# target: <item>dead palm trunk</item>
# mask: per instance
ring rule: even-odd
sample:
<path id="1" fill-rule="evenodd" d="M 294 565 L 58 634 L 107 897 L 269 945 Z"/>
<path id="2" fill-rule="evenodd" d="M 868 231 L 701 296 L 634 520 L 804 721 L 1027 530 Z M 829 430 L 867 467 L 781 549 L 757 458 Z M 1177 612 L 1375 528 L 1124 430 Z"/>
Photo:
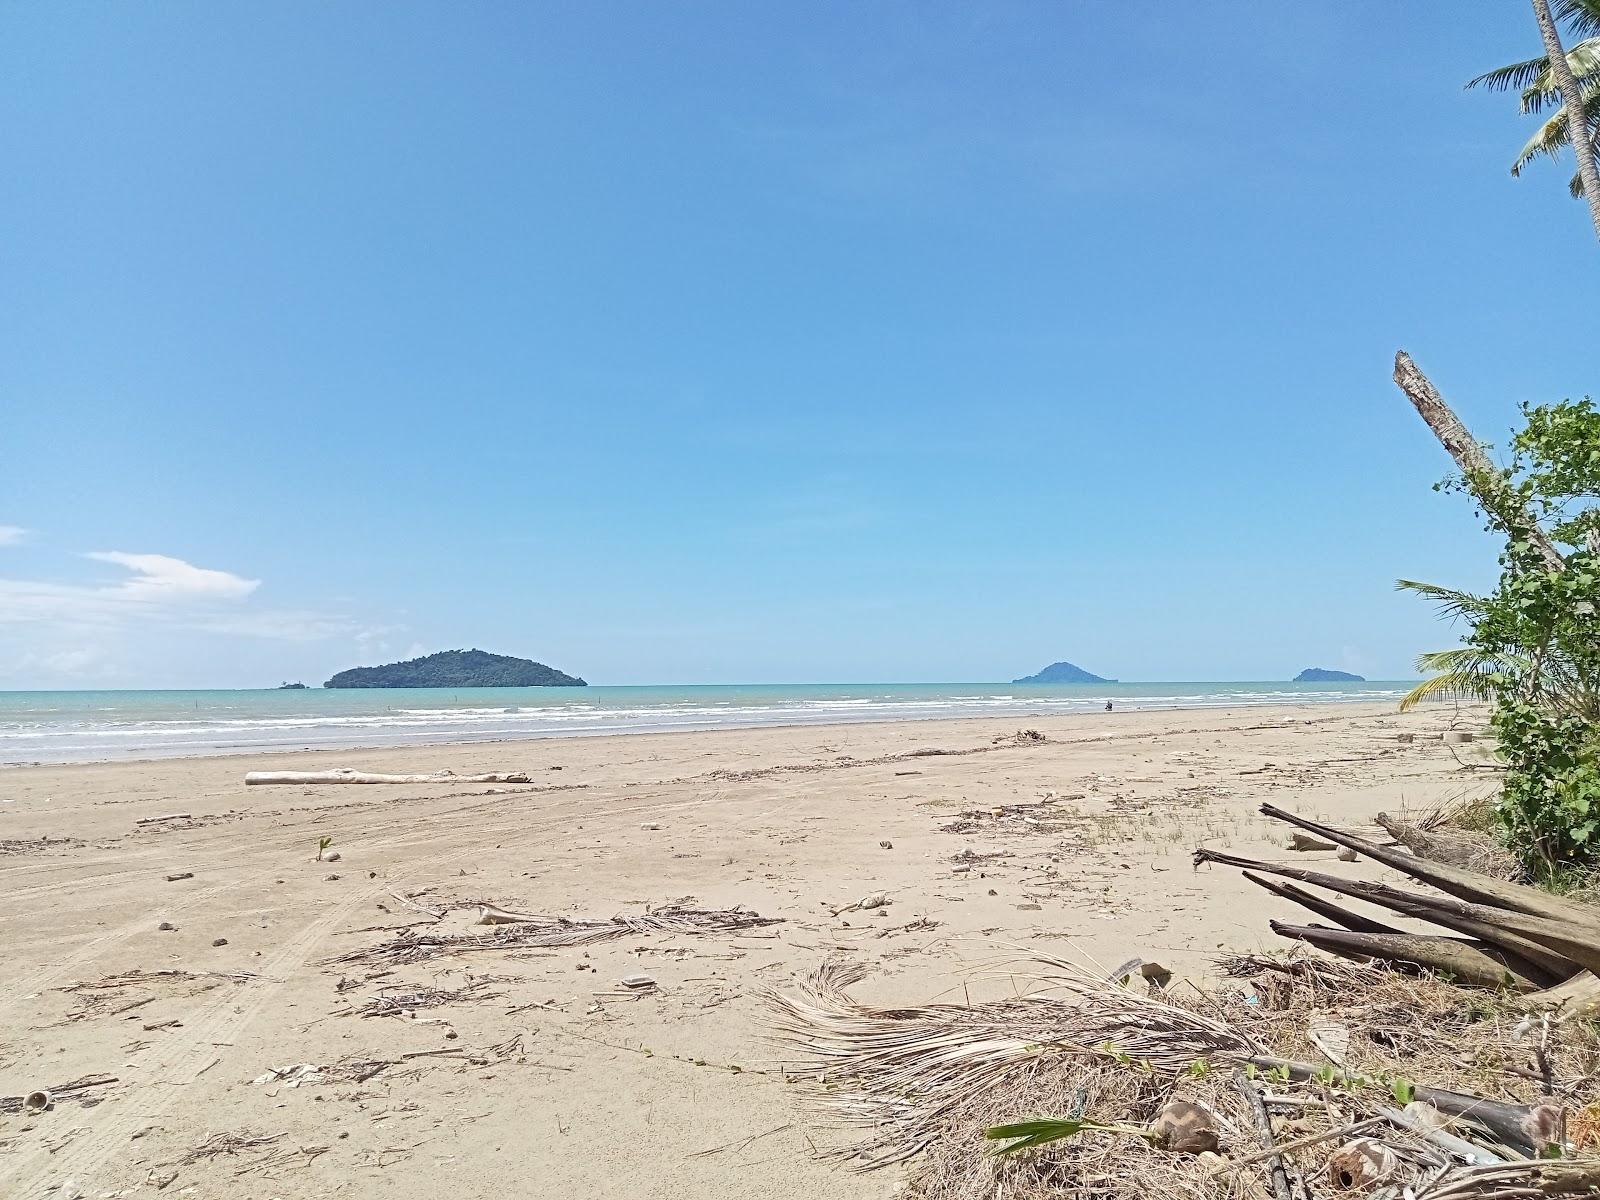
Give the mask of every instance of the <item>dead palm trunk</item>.
<path id="1" fill-rule="evenodd" d="M 1263 804 L 1259 811 L 1265 816 L 1292 824 L 1462 899 L 1476 903 L 1555 920 L 1600 925 L 1600 911 L 1593 906 L 1560 898 L 1536 888 L 1495 879 L 1467 869 L 1420 858 L 1408 852 L 1385 846 L 1334 827 L 1294 814 L 1270 804 Z"/>
<path id="2" fill-rule="evenodd" d="M 1471 937 L 1521 958 L 1555 982 L 1576 975 L 1584 968 L 1600 971 L 1600 928 L 1476 905 L 1458 899 L 1412 895 L 1390 885 L 1348 879 L 1290 865 L 1254 860 L 1203 848 L 1195 852 L 1195 863 L 1210 862 L 1282 876 L 1361 900 Z"/>
<path id="3" fill-rule="evenodd" d="M 1512 492 L 1504 478 L 1434 386 L 1405 351 L 1397 351 L 1393 378 L 1461 470 L 1463 479 L 1486 511 L 1508 529 L 1525 534 L 1536 547 L 1550 570 L 1559 571 L 1565 567 L 1564 559 L 1523 503 Z"/>
<path id="4" fill-rule="evenodd" d="M 1407 966 L 1444 975 L 1464 985 L 1497 990 L 1506 989 L 1530 992 L 1539 989 L 1541 980 L 1524 975 L 1510 960 L 1449 937 L 1424 934 L 1357 932 L 1314 925 L 1302 926 L 1271 920 L 1268 927 L 1279 936 L 1299 940 L 1339 956 L 1364 962 L 1379 960 L 1399 966 Z"/>
<path id="5" fill-rule="evenodd" d="M 1243 875 L 1247 880 L 1280 897 L 1288 900 L 1350 931 L 1377 934 L 1398 934 L 1404 931 L 1367 917 L 1291 884 L 1267 878 L 1250 870 L 1244 870 Z"/>
<path id="6" fill-rule="evenodd" d="M 1531 0 L 1548 57 L 1551 73 L 1562 95 L 1570 141 L 1577 161 L 1578 171 L 1597 237 L 1600 237 L 1600 170 L 1597 166 L 1593 140 L 1584 117 L 1584 105 L 1582 93 L 1568 63 L 1558 30 L 1547 0 Z"/>

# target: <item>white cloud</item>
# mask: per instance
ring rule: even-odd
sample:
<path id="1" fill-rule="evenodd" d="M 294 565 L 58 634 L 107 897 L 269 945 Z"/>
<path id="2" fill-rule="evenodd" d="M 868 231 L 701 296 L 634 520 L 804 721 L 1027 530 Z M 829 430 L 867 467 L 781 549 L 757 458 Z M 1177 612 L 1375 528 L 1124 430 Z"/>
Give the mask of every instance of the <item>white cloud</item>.
<path id="1" fill-rule="evenodd" d="M 180 559 L 159 554 L 132 554 L 114 551 L 89 552 L 85 557 L 122 566 L 133 572 L 135 576 L 119 585 L 124 593 L 143 599 L 169 600 L 193 597 L 212 597 L 226 599 L 242 599 L 260 587 L 260 581 L 247 579 L 225 571 L 197 567 Z"/>
<path id="2" fill-rule="evenodd" d="M 0 546 L 10 546 L 20 544 L 28 539 L 30 531 L 20 526 L 0 524 Z"/>
<path id="3" fill-rule="evenodd" d="M 286 641 L 312 641 L 355 634 L 361 626 L 345 616 L 314 611 L 255 608 L 247 602 L 262 583 L 227 571 L 197 566 L 174 556 L 98 550 L 82 557 L 127 569 L 129 576 L 98 584 L 0 578 L 0 625 L 31 625 L 45 633 L 52 629 L 63 633 L 114 630 L 125 626 L 158 624 L 175 628 Z"/>

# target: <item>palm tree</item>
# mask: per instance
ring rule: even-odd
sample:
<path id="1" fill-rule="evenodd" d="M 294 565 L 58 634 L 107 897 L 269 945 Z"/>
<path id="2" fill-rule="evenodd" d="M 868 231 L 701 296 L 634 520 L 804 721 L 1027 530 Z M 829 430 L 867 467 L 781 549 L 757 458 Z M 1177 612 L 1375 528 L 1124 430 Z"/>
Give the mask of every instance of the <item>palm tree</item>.
<path id="1" fill-rule="evenodd" d="M 1535 115 L 1554 110 L 1519 152 L 1510 172 L 1519 177 L 1524 167 L 1539 157 L 1555 157 L 1561 148 L 1572 145 L 1569 118 L 1557 73 L 1553 71 L 1549 54 L 1487 72 L 1466 84 L 1469 88 L 1482 86 L 1492 91 L 1519 91 L 1522 113 Z M 1600 0 L 1555 0 L 1554 19 L 1566 22 L 1573 34 L 1581 39 L 1563 55 L 1581 98 L 1582 121 L 1590 146 L 1600 143 Z M 1584 188 L 1581 169 L 1568 184 L 1574 197 L 1583 198 Z M 1590 206 L 1600 205 L 1598 198 Z"/>

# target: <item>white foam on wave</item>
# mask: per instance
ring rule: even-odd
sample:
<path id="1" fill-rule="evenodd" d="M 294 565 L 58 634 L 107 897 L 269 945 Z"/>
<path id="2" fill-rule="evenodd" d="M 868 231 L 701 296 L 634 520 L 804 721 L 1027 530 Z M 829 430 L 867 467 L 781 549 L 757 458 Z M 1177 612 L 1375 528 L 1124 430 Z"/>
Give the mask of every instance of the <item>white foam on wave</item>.
<path id="1" fill-rule="evenodd" d="M 1393 700 L 1405 689 L 1374 687 L 1348 691 L 1218 684 L 1207 686 L 1121 685 L 1021 697 L 1008 690 L 979 691 L 969 684 L 945 691 L 933 686 L 810 687 L 755 687 L 716 689 L 596 688 L 568 701 L 542 697 L 539 704 L 476 704 L 393 707 L 370 694 L 347 698 L 318 693 L 299 701 L 273 693 L 222 693 L 193 699 L 194 712 L 174 713 L 170 695 L 141 711 L 137 696 L 117 708 L 100 704 L 73 709 L 55 702 L 36 704 L 24 718 L 0 721 L 0 762 L 49 761 L 176 756 L 304 747 L 354 747 L 714 729 L 775 725 L 802 725 L 977 716 L 1028 716 L 1097 711 L 1109 696 L 1119 710 L 1209 709 L 1238 706 Z"/>

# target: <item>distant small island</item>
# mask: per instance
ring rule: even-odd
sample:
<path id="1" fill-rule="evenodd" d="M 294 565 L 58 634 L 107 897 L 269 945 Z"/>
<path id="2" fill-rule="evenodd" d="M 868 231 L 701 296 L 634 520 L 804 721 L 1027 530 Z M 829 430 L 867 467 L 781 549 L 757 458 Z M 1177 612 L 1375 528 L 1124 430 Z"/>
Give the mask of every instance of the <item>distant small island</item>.
<path id="1" fill-rule="evenodd" d="M 302 682 L 289 682 L 285 681 L 279 685 L 277 690 L 307 690 L 307 685 Z"/>
<path id="2" fill-rule="evenodd" d="M 1366 682 L 1365 678 L 1359 675 L 1336 670 L 1320 668 L 1307 668 L 1294 678 L 1293 682 Z"/>
<path id="3" fill-rule="evenodd" d="M 323 685 L 327 688 L 402 688 L 587 686 L 584 679 L 572 676 L 541 663 L 472 649 L 440 652 L 412 660 L 371 667 L 360 667 L 338 672 Z"/>
<path id="4" fill-rule="evenodd" d="M 1050 665 L 1033 675 L 1013 680 L 1013 684 L 1050 683 L 1116 683 L 1116 680 L 1103 678 L 1086 671 L 1070 662 L 1061 661 Z"/>

